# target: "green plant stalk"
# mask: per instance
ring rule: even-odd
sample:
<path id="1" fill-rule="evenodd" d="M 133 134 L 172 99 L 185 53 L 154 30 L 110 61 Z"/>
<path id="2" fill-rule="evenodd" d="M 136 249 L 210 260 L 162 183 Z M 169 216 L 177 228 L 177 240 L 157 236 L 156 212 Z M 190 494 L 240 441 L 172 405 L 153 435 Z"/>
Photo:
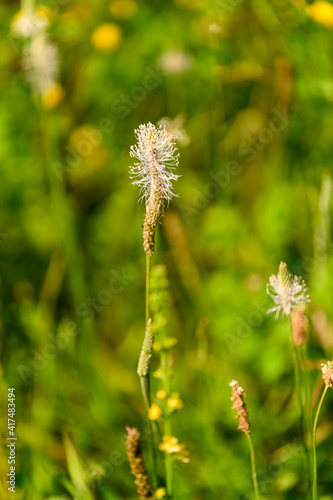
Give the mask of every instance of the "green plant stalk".
<path id="1" fill-rule="evenodd" d="M 299 349 L 300 354 L 302 363 L 304 369 L 305 377 L 305 402 L 306 420 L 307 442 L 308 446 L 308 450 L 313 450 L 312 428 L 313 424 L 312 419 L 311 396 L 310 376 L 307 362 L 306 357 L 306 347 L 304 346 Z M 312 473 L 313 473 L 312 469 L 313 465 L 311 461 L 312 458 L 309 452 L 308 454 L 309 468 L 310 478 L 312 478 Z"/>
<path id="2" fill-rule="evenodd" d="M 150 463 L 151 467 L 152 481 L 153 488 L 156 489 L 157 487 L 156 456 L 154 441 L 154 431 L 152 422 L 147 418 L 148 424 L 147 423 L 149 439 L 148 437 L 148 450 Z M 145 305 L 145 328 L 147 324 L 150 317 L 150 286 L 151 264 L 151 255 L 146 253 L 146 282 Z M 150 389 L 150 378 L 149 373 L 144 377 L 140 377 L 141 388 L 146 410 L 147 416 L 151 404 Z"/>
<path id="3" fill-rule="evenodd" d="M 308 448 L 306 442 L 305 432 L 304 417 L 304 408 L 301 389 L 300 372 L 299 363 L 298 348 L 293 343 L 293 357 L 294 363 L 295 381 L 299 412 L 300 424 L 301 436 L 302 446 L 304 451 L 305 463 L 305 467 L 307 471 L 306 475 L 307 479 L 308 487 L 310 487 L 310 483 L 311 471 L 309 455 Z M 291 325 L 290 323 L 290 328 L 292 328 Z"/>
<path id="4" fill-rule="evenodd" d="M 173 464 L 173 459 L 170 453 L 165 453 L 166 484 L 167 494 L 169 500 L 174 499 L 174 487 Z M 163 349 L 161 357 L 163 373 L 163 380 L 164 388 L 169 398 L 171 388 L 169 372 L 169 350 Z M 172 435 L 171 415 L 166 415 L 164 425 L 164 435 Z M 166 399 L 165 410 L 165 414 L 168 410 L 167 401 Z"/>
<path id="5" fill-rule="evenodd" d="M 256 500 L 260 500 L 258 484 L 257 477 L 256 465 L 255 460 L 255 456 L 253 444 L 251 436 L 251 434 L 247 434 L 248 441 L 249 445 L 251 460 L 252 477 Z"/>
<path id="6" fill-rule="evenodd" d="M 319 415 L 328 387 L 326 384 L 319 402 L 314 421 L 313 430 L 313 477 L 312 498 L 313 500 L 317 500 L 317 468 L 316 447 L 316 432 Z"/>

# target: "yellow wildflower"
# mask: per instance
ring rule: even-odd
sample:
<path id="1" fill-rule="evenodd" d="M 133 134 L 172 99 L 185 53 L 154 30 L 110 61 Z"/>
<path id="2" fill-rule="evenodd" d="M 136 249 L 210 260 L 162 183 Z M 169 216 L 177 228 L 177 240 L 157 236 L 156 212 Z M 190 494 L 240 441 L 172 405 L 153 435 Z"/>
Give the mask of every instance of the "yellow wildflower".
<path id="1" fill-rule="evenodd" d="M 148 418 L 151 420 L 158 420 L 161 415 L 162 415 L 162 411 L 158 404 L 156 403 L 152 403 L 151 407 L 149 409 L 148 414 Z"/>
<path id="2" fill-rule="evenodd" d="M 181 449 L 182 444 L 179 444 L 178 440 L 179 439 L 174 436 L 166 435 L 162 437 L 162 443 L 160 443 L 159 448 L 162 452 L 163 451 L 168 454 L 177 453 L 182 450 Z"/>
<path id="3" fill-rule="evenodd" d="M 170 349 L 176 345 L 178 341 L 177 338 L 173 337 L 169 337 L 164 341 L 163 346 L 166 349 Z"/>
<path id="4" fill-rule="evenodd" d="M 179 394 L 177 393 L 173 393 L 169 399 L 168 397 L 168 407 L 173 410 L 179 410 L 183 407 L 183 403 L 181 399 L 179 398 Z"/>
<path id="5" fill-rule="evenodd" d="M 317 1 L 312 4 L 306 7 L 306 12 L 308 16 L 318 23 L 324 25 L 325 27 L 332 28 L 333 26 L 333 5 L 325 1 Z"/>
<path id="6" fill-rule="evenodd" d="M 122 36 L 122 31 L 120 27 L 116 24 L 112 23 L 106 23 L 102 24 L 95 29 L 92 34 L 91 40 L 94 47 L 99 50 L 108 52 L 116 49 L 120 44 Z"/>
<path id="7" fill-rule="evenodd" d="M 162 437 L 162 441 L 159 446 L 159 449 L 165 453 L 172 454 L 176 454 L 178 459 L 179 460 L 183 462 L 188 463 L 189 461 L 188 455 L 189 453 L 186 449 L 185 445 L 178 442 L 178 438 L 174 436 L 166 435 Z"/>
<path id="8" fill-rule="evenodd" d="M 54 109 L 55 108 L 63 101 L 65 93 L 63 88 L 60 83 L 56 82 L 53 86 L 42 95 L 42 103 L 44 108 L 48 110 Z"/>
<path id="9" fill-rule="evenodd" d="M 155 371 L 153 372 L 153 376 L 158 379 L 162 380 L 164 375 L 163 369 L 160 367 Z"/>
<path id="10" fill-rule="evenodd" d="M 154 342 L 153 346 L 153 350 L 156 352 L 160 351 L 162 347 L 161 343 L 159 342 Z"/>
<path id="11" fill-rule="evenodd" d="M 157 393 L 157 398 L 163 400 L 161 399 L 165 399 L 167 395 L 166 391 L 164 390 L 159 390 Z"/>
<path id="12" fill-rule="evenodd" d="M 162 499 L 166 497 L 166 489 L 163 487 L 158 488 L 155 492 L 155 495 L 154 495 L 156 499 Z"/>

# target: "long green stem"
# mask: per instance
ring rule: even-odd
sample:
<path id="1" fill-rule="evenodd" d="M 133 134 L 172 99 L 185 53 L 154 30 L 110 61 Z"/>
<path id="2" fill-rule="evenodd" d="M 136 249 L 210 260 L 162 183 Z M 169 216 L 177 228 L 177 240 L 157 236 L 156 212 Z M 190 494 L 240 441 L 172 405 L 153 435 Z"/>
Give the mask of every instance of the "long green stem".
<path id="1" fill-rule="evenodd" d="M 311 474 L 310 461 L 308 449 L 306 442 L 306 438 L 304 420 L 304 407 L 301 388 L 299 363 L 298 348 L 293 343 L 294 364 L 295 378 L 296 390 L 298 402 L 299 414 L 300 422 L 301 438 L 303 450 L 304 450 L 305 466 L 307 472 L 306 476 L 308 485 L 308 491 L 310 487 L 310 480 Z"/>
<path id="2" fill-rule="evenodd" d="M 250 434 L 247 434 L 248 441 L 249 445 L 251 460 L 252 477 L 256 500 L 260 500 L 258 484 L 257 479 L 257 473 L 256 469 L 255 456 L 253 444 L 252 439 Z"/>
<path id="3" fill-rule="evenodd" d="M 300 347 L 299 351 L 301 355 L 301 359 L 305 375 L 305 411 L 306 421 L 307 449 L 311 451 L 313 447 L 312 432 L 312 418 L 311 397 L 311 393 L 310 378 L 307 360 L 306 357 L 306 347 Z M 313 478 L 312 477 L 312 466 L 310 453 L 308 453 L 308 457 L 309 477 Z"/>
<path id="4" fill-rule="evenodd" d="M 317 500 L 317 468 L 316 447 L 316 432 L 319 415 L 328 387 L 326 384 L 319 402 L 314 421 L 313 430 L 313 481 L 312 498 L 313 500 Z"/>
<path id="5" fill-rule="evenodd" d="M 150 285 L 151 265 L 151 256 L 150 254 L 146 254 L 146 290 L 145 311 L 145 324 L 146 326 L 150 317 Z"/>
<path id="6" fill-rule="evenodd" d="M 165 453 L 166 482 L 168 500 L 172 500 L 174 497 L 174 488 L 173 465 L 173 460 L 171 454 Z M 170 385 L 169 362 L 169 350 L 162 350 L 162 361 L 163 377 L 164 389 L 169 397 L 171 388 Z M 164 429 L 164 435 L 172 435 L 172 428 L 170 416 L 167 415 L 165 418 Z M 167 401 L 164 409 L 167 411 Z"/>
<path id="7" fill-rule="evenodd" d="M 153 488 L 156 489 L 157 487 L 156 456 L 154 442 L 154 431 L 152 423 L 148 418 L 148 446 L 149 456 L 151 467 L 152 480 Z M 146 282 L 145 305 L 145 326 L 147 326 L 148 321 L 150 317 L 150 283 L 151 261 L 151 255 L 146 253 Z M 141 388 L 146 410 L 147 415 L 151 404 L 150 391 L 150 381 L 149 372 L 145 377 L 140 377 Z"/>

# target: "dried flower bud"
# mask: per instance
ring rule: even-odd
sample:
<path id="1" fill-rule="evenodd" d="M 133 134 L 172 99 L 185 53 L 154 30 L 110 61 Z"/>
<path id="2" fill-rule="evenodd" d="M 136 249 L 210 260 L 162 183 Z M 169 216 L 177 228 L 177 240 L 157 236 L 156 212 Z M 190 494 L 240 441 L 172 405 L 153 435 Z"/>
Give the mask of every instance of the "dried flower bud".
<path id="1" fill-rule="evenodd" d="M 242 430 L 247 436 L 250 434 L 250 424 L 249 420 L 248 411 L 244 399 L 246 395 L 244 389 L 239 385 L 237 381 L 232 380 L 229 384 L 232 389 L 232 393 L 231 400 L 233 403 L 232 409 L 236 410 L 237 414 L 235 418 L 239 418 L 239 424 L 238 429 Z"/>
<path id="2" fill-rule="evenodd" d="M 152 354 L 152 349 L 153 345 L 154 337 L 152 330 L 152 322 L 150 318 L 148 321 L 144 339 L 139 359 L 138 365 L 137 372 L 140 377 L 143 377 L 147 375 L 149 370 L 149 365 Z"/>
<path id="3" fill-rule="evenodd" d="M 152 489 L 149 480 L 144 464 L 142 455 L 140 433 L 136 428 L 126 427 L 128 434 L 126 441 L 126 448 L 131 471 L 131 473 L 136 477 L 135 482 L 140 500 L 152 499 L 153 497 Z"/>
<path id="4" fill-rule="evenodd" d="M 333 361 L 329 361 L 325 364 L 323 364 L 321 365 L 322 375 L 323 379 L 327 387 L 333 388 Z"/>
<path id="5" fill-rule="evenodd" d="M 159 126 L 157 129 L 153 124 L 149 123 L 148 124 L 139 126 L 135 133 L 138 143 L 130 148 L 130 156 L 137 158 L 140 161 L 130 168 L 130 177 L 136 179 L 133 183 L 137 185 L 141 188 L 141 199 L 145 198 L 146 206 L 146 214 L 143 227 L 144 251 L 148 254 L 153 254 L 155 246 L 155 234 L 157 226 L 163 216 L 165 206 L 171 199 L 174 195 L 172 188 L 172 181 L 177 180 L 179 176 L 172 173 L 172 171 L 178 164 L 178 154 L 176 154 L 175 137 L 167 131 L 165 127 Z"/>
<path id="6" fill-rule="evenodd" d="M 309 323 L 308 319 L 304 313 L 303 308 L 299 307 L 292 312 L 291 317 L 291 327 L 292 341 L 294 345 L 299 347 L 305 345 L 307 341 L 307 334 L 309 327 Z"/>
<path id="7" fill-rule="evenodd" d="M 298 305 L 310 302 L 309 295 L 306 295 L 307 288 L 305 282 L 299 276 L 294 276 L 288 272 L 287 266 L 284 262 L 280 262 L 279 271 L 277 275 L 270 275 L 269 282 L 267 285 L 267 293 L 270 295 L 274 302 L 274 307 L 268 310 L 267 313 L 276 312 L 275 318 L 278 318 L 280 312 L 284 315 L 289 316 L 294 308 Z"/>

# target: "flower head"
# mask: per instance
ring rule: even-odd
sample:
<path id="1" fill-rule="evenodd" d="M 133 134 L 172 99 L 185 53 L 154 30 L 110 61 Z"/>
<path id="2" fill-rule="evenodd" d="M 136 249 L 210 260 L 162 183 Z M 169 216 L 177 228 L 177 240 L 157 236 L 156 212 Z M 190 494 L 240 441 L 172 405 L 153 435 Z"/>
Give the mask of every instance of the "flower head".
<path id="1" fill-rule="evenodd" d="M 149 200 L 156 190 L 158 190 L 162 198 L 169 202 L 174 195 L 172 188 L 172 181 L 177 180 L 179 176 L 174 174 L 172 171 L 178 165 L 178 161 L 179 154 L 176 153 L 177 149 L 175 145 L 176 137 L 167 131 L 165 127 L 160 126 L 157 128 L 150 123 L 140 126 L 135 132 L 138 143 L 130 148 L 130 156 L 138 159 L 140 161 L 130 168 L 130 177 L 134 179 L 133 184 L 138 185 L 141 189 L 141 199 L 145 199 L 147 205 Z"/>
<path id="2" fill-rule="evenodd" d="M 162 410 L 161 409 L 157 403 L 153 402 L 149 409 L 148 414 L 148 418 L 151 420 L 158 420 L 162 414 Z"/>
<path id="3" fill-rule="evenodd" d="M 136 428 L 126 427 L 128 434 L 126 440 L 126 447 L 128 459 L 130 466 L 131 472 L 135 477 L 135 482 L 140 500 L 152 499 L 153 495 L 152 490 L 143 460 L 141 445 L 141 437 L 139 432 Z"/>
<path id="4" fill-rule="evenodd" d="M 239 424 L 238 429 L 242 430 L 247 437 L 250 433 L 250 425 L 248 412 L 244 398 L 246 395 L 244 389 L 240 386 L 238 382 L 233 380 L 228 384 L 232 389 L 232 393 L 231 400 L 233 403 L 232 409 L 236 410 L 237 414 L 235 418 L 239 418 Z"/>
<path id="5" fill-rule="evenodd" d="M 305 282 L 299 276 L 294 276 L 288 272 L 287 266 L 284 262 L 280 262 L 279 271 L 277 275 L 270 275 L 269 282 L 267 285 L 267 293 L 270 295 L 274 302 L 274 307 L 268 310 L 267 313 L 276 312 L 275 318 L 278 318 L 280 312 L 282 312 L 282 316 L 289 316 L 295 307 L 301 304 L 310 302 L 309 295 L 306 294 L 307 288 Z"/>
<path id="6" fill-rule="evenodd" d="M 145 199 L 146 205 L 146 214 L 143 229 L 144 249 L 147 254 L 153 254 L 155 246 L 155 234 L 157 226 L 163 215 L 165 206 L 171 199 L 175 195 L 173 191 L 172 182 L 178 179 L 179 176 L 173 173 L 173 169 L 177 166 L 179 161 L 177 151 L 175 144 L 175 137 L 167 131 L 165 127 L 160 126 L 157 128 L 152 124 L 140 125 L 135 132 L 138 143 L 130 148 L 130 155 L 140 161 L 130 167 L 130 177 L 134 179 L 133 184 L 138 185 L 141 189 L 141 199 Z"/>
<path id="7" fill-rule="evenodd" d="M 329 361 L 325 364 L 321 364 L 321 367 L 323 379 L 327 387 L 333 388 L 333 361 Z"/>
<path id="8" fill-rule="evenodd" d="M 14 36 L 21 38 L 31 38 L 36 34 L 44 30 L 48 27 L 50 14 L 47 8 L 43 7 L 39 7 L 35 12 L 33 12 L 22 10 L 17 13 L 13 19 L 11 26 L 11 30 Z"/>
<path id="9" fill-rule="evenodd" d="M 168 402 L 167 403 L 170 410 L 179 410 L 183 407 L 183 403 L 181 399 L 180 398 L 178 393 L 174 393 L 168 398 Z"/>
<path id="10" fill-rule="evenodd" d="M 179 443 L 178 438 L 174 436 L 169 435 L 165 435 L 162 437 L 162 441 L 159 445 L 160 450 L 167 454 L 174 454 L 181 461 L 186 463 L 190 461 L 188 457 L 189 453 L 186 449 L 184 444 Z"/>
<path id="11" fill-rule="evenodd" d="M 328 28 L 333 28 L 333 5 L 326 1 L 318 0 L 320 1 L 316 1 L 310 5 L 306 6 L 305 10 L 309 17 L 318 23 L 323 25 Z"/>
<path id="12" fill-rule="evenodd" d="M 59 68 L 59 60 L 57 47 L 49 41 L 47 34 L 42 32 L 34 36 L 27 46 L 24 48 L 23 65 L 27 75 L 27 79 L 32 86 L 37 91 L 39 95 L 42 95 L 54 88 L 58 76 Z"/>

